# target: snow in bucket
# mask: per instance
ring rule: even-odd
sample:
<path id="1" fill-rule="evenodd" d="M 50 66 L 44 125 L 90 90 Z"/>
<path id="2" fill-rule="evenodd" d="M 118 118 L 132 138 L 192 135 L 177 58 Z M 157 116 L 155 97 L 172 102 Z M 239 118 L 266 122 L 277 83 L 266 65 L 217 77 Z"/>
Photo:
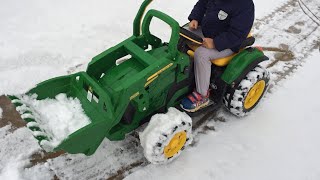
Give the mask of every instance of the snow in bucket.
<path id="1" fill-rule="evenodd" d="M 89 118 L 85 115 L 80 102 L 77 98 L 67 97 L 67 94 L 58 94 L 55 99 L 51 99 L 37 100 L 36 95 L 28 96 L 22 96 L 21 101 L 29 107 L 31 108 L 34 117 L 37 122 L 29 122 L 26 127 L 38 127 L 43 131 L 33 131 L 33 135 L 36 136 L 42 135 L 47 136 L 50 140 L 42 140 L 40 143 L 43 148 L 47 151 L 51 151 L 70 135 L 76 131 L 87 125 L 91 122 Z M 21 113 L 26 106 L 22 106 L 16 109 Z"/>

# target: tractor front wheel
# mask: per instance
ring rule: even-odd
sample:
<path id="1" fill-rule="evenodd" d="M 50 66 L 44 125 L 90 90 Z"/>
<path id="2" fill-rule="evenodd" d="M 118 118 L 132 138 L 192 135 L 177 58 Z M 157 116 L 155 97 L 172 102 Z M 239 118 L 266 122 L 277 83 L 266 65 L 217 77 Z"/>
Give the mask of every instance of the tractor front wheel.
<path id="1" fill-rule="evenodd" d="M 228 89 L 227 93 L 224 97 L 224 103 L 228 110 L 235 115 L 240 117 L 244 116 L 249 112 L 254 109 L 259 102 L 263 96 L 268 87 L 270 78 L 269 73 L 266 69 L 258 65 L 248 73 L 244 79 L 238 84 L 233 88 Z"/>
<path id="2" fill-rule="evenodd" d="M 169 162 L 178 157 L 186 146 L 188 146 L 192 141 L 192 122 L 190 117 L 185 113 L 178 110 L 174 108 L 169 108 L 168 113 L 164 114 L 157 114 L 152 117 L 148 125 L 144 131 L 140 135 L 140 141 L 142 146 L 144 150 L 144 154 L 148 161 L 154 164 L 164 164 Z"/>

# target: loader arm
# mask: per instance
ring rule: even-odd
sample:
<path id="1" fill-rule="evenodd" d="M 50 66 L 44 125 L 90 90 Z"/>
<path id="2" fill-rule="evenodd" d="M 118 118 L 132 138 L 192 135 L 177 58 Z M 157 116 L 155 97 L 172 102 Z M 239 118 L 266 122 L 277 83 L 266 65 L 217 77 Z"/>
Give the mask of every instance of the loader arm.
<path id="1" fill-rule="evenodd" d="M 160 109 L 166 108 L 167 101 L 171 100 L 170 104 L 174 103 L 172 99 L 178 99 L 176 94 L 168 95 L 174 83 L 186 79 L 187 75 L 184 74 L 185 67 L 189 64 L 189 60 L 186 55 L 179 52 L 177 48 L 180 28 L 179 23 L 169 16 L 157 10 L 149 10 L 142 23 L 142 18 L 147 7 L 153 0 L 145 0 L 141 6 L 134 21 L 133 34 L 134 35 L 115 46 L 110 48 L 93 58 L 86 71 L 60 77 L 52 78 L 41 83 L 25 94 L 30 95 L 36 94 L 38 102 L 45 99 L 53 99 L 62 93 L 67 97 L 73 99 L 78 99 L 84 113 L 90 120 L 89 124 L 68 134 L 61 142 L 53 147 L 55 151 L 62 150 L 71 154 L 82 153 L 88 155 L 92 155 L 99 146 L 105 137 L 111 140 L 120 140 L 124 139 L 125 135 L 138 127 L 142 121 Z M 30 110 L 21 113 L 24 120 L 30 125 L 30 129 L 43 148 L 45 143 L 50 141 L 54 135 L 46 132 L 44 128 L 32 126 L 42 117 L 31 115 L 37 113 L 37 109 L 30 107 Z M 169 43 L 162 43 L 161 39 L 151 34 L 149 27 L 153 18 L 157 18 L 168 24 L 172 29 Z M 28 104 L 27 102 L 23 103 L 17 96 L 9 96 L 16 107 L 24 106 Z M 130 121 L 123 121 L 123 117 L 127 110 L 132 113 Z M 178 88 L 172 89 L 178 92 L 179 96 L 186 92 L 186 87 L 183 91 Z M 116 64 L 116 61 L 126 56 L 129 58 L 120 64 Z M 151 45 L 151 50 L 145 51 Z"/>

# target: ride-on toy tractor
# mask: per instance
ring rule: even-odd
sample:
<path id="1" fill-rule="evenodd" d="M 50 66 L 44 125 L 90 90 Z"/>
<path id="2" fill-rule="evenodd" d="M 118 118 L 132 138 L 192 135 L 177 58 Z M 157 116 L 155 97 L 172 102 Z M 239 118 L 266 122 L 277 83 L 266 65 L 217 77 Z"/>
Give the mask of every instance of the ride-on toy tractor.
<path id="1" fill-rule="evenodd" d="M 141 6 L 134 21 L 133 35 L 119 44 L 103 52 L 92 59 L 87 68 L 86 72 L 81 72 L 44 81 L 29 91 L 26 95 L 36 94 L 39 101 L 48 98 L 53 99 L 56 95 L 63 93 L 70 97 L 77 98 L 81 103 L 82 109 L 92 122 L 68 136 L 62 143 L 55 147 L 54 151 L 62 150 L 72 154 L 81 153 L 92 156 L 105 137 L 111 140 L 123 140 L 126 134 L 130 133 L 144 123 L 149 121 L 151 116 L 154 115 L 146 128 L 139 136 L 147 159 L 153 163 L 165 163 L 177 157 L 180 153 L 192 140 L 191 131 L 192 122 L 190 117 L 185 113 L 171 107 L 179 108 L 180 100 L 193 90 L 194 83 L 192 55 L 196 45 L 200 46 L 202 42 L 201 37 L 184 27 L 180 27 L 177 21 L 162 12 L 155 10 L 149 10 L 142 21 L 145 9 L 153 0 L 145 0 Z M 242 116 L 249 112 L 257 105 L 267 88 L 269 79 L 268 71 L 258 64 L 268 59 L 259 48 L 250 47 L 254 41 L 254 37 L 250 37 L 243 45 L 241 52 L 229 57 L 213 61 L 212 69 L 212 94 L 215 104 L 206 108 L 215 108 L 224 104 L 229 111 L 238 116 Z M 172 30 L 170 41 L 166 43 L 151 33 L 149 28 L 152 18 L 157 18 L 168 24 Z M 51 139 L 42 128 L 32 126 L 36 121 L 33 117 L 32 106 L 26 111 L 22 112 L 22 118 L 28 123 L 28 127 L 33 131 L 42 132 L 33 134 L 42 146 L 41 141 Z M 19 95 L 15 96 L 9 96 L 16 107 L 25 106 Z M 118 65 L 117 60 L 124 57 L 128 57 L 125 61 Z"/>

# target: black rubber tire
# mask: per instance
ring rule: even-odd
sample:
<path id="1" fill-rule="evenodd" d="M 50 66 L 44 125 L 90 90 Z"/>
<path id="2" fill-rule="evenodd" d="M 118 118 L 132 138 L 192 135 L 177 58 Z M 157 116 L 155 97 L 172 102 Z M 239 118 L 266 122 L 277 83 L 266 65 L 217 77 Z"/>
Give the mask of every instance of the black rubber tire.
<path id="1" fill-rule="evenodd" d="M 165 164 L 172 161 L 179 156 L 186 146 L 190 145 L 192 141 L 192 121 L 190 117 L 186 113 L 178 111 L 178 110 L 174 108 L 170 108 L 168 113 L 164 114 L 159 114 L 152 118 L 145 130 L 140 134 L 140 141 L 142 146 L 144 150 L 144 154 L 147 160 L 153 164 Z M 166 157 L 164 153 L 164 149 L 168 144 L 175 134 L 183 131 L 186 132 L 186 137 L 187 137 L 186 141 L 180 151 L 175 154 L 171 157 Z M 181 113 L 179 118 L 171 116 L 172 114 L 176 114 Z"/>
<path id="2" fill-rule="evenodd" d="M 258 65 L 248 73 L 243 80 L 232 88 L 229 88 L 226 93 L 223 100 L 224 104 L 229 111 L 233 114 L 237 116 L 242 117 L 246 115 L 257 106 L 268 88 L 270 79 L 270 75 L 266 68 L 263 67 L 259 65 Z M 257 82 L 261 81 L 261 80 L 265 81 L 265 87 L 262 94 L 258 100 L 251 108 L 247 109 L 245 108 L 244 103 L 247 96 L 251 89 Z"/>

